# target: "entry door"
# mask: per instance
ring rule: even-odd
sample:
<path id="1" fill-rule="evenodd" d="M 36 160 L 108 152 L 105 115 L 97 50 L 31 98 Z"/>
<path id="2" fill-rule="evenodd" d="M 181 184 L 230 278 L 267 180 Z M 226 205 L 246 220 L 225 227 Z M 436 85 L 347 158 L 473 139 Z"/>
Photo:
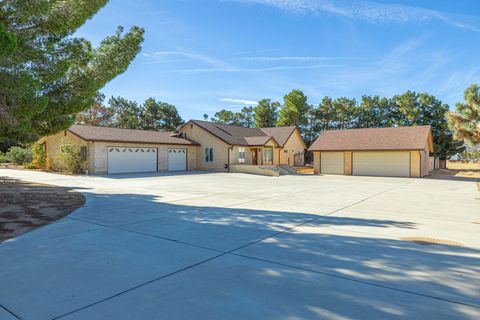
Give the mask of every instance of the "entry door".
<path id="1" fill-rule="evenodd" d="M 126 173 L 149 172 L 153 172 L 157 171 L 157 148 L 141 147 L 108 147 L 107 150 L 108 154 L 107 159 L 108 169 L 108 173 Z"/>
<path id="2" fill-rule="evenodd" d="M 179 149 L 169 149 L 168 152 L 168 170 L 171 171 L 183 171 L 187 170 L 187 149 L 181 148 L 177 148 Z"/>
<path id="3" fill-rule="evenodd" d="M 258 165 L 258 154 L 257 156 L 258 149 L 254 148 L 256 149 L 252 149 L 252 165 Z"/>

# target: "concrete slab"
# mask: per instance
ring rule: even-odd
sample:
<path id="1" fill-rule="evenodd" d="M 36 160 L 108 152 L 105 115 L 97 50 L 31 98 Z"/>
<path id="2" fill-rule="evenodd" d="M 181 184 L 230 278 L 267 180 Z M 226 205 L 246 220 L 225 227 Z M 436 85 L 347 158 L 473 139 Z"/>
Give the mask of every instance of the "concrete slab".
<path id="1" fill-rule="evenodd" d="M 379 228 L 393 224 L 400 228 L 401 223 L 385 220 L 340 218 L 336 217 L 326 217 L 316 222 L 276 236 L 235 252 L 243 255 L 316 271 L 322 271 L 330 274 L 398 289 L 474 305 L 480 308 L 480 297 L 479 293 L 480 283 L 480 249 L 475 248 L 440 245 L 422 245 L 393 238 L 360 231 L 375 225 Z M 338 229 L 327 225 L 346 226 L 357 225 L 356 231 Z M 411 227 L 407 223 L 405 227 Z"/>
<path id="2" fill-rule="evenodd" d="M 105 228 L 85 233 L 78 233 L 71 236 L 37 241 L 33 236 L 27 241 L 9 242 L 0 244 L 0 281 L 1 285 L 0 296 L 0 303 L 23 319 L 49 319 L 131 288 L 212 257 L 218 253 L 130 232 Z"/>
<path id="3" fill-rule="evenodd" d="M 94 319 L 155 319 L 159 317 L 166 319 L 293 319 L 428 319 L 473 319 L 480 316 L 480 310 L 456 304 L 420 296 L 414 296 L 393 290 L 363 284 L 324 275 L 229 255 L 224 256 L 163 280 L 149 284 L 133 292 L 124 294 L 61 318 L 67 320 Z"/>
<path id="4" fill-rule="evenodd" d="M 160 218 L 124 225 L 122 229 L 131 230 L 176 240 L 222 251 L 229 251 L 259 240 L 283 230 L 309 221 L 316 217 L 308 214 L 278 212 L 259 210 L 210 208 L 183 206 L 171 205 L 172 210 L 166 210 L 172 212 L 176 211 L 179 213 Z"/>

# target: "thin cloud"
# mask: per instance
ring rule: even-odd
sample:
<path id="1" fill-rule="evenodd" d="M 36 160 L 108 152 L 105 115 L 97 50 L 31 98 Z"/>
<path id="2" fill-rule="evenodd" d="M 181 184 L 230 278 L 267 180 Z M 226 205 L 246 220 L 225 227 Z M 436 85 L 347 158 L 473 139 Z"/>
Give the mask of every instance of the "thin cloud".
<path id="1" fill-rule="evenodd" d="M 290 61 L 296 61 L 300 62 L 315 61 L 323 61 L 346 60 L 359 60 L 359 58 L 341 57 L 336 57 L 314 56 L 256 56 L 254 57 L 244 57 L 237 59 L 244 61 L 263 61 L 267 62 Z"/>
<path id="2" fill-rule="evenodd" d="M 446 13 L 430 9 L 414 6 L 395 4 L 386 4 L 374 2 L 355 2 L 320 0 L 225 0 L 248 4 L 257 4 L 274 7 L 290 12 L 296 13 L 329 14 L 341 16 L 353 20 L 365 20 L 374 23 L 400 23 L 434 21 L 438 21 L 454 27 L 477 32 L 480 32 L 480 22 L 478 17 Z"/>
<path id="3" fill-rule="evenodd" d="M 258 102 L 259 101 L 251 100 L 239 99 L 225 98 L 221 98 L 220 101 L 225 102 L 226 102 L 243 105 L 248 105 L 248 106 L 252 105 L 256 105 Z"/>
<path id="4" fill-rule="evenodd" d="M 182 58 L 188 61 L 195 61 L 203 63 L 215 68 L 220 69 L 228 70 L 233 68 L 229 64 L 219 59 L 203 54 L 197 52 L 181 51 L 157 51 L 150 53 L 144 53 L 143 56 L 151 58 L 158 62 L 168 62 L 169 59 L 176 58 Z"/>
<path id="5" fill-rule="evenodd" d="M 226 72 L 235 73 L 233 72 L 242 73 L 256 73 L 277 71 L 286 70 L 303 70 L 314 69 L 331 68 L 338 67 L 344 65 L 332 64 L 312 64 L 308 65 L 283 66 L 264 67 L 258 68 L 247 68 L 249 67 L 241 68 L 231 68 L 227 69 L 223 68 L 202 68 L 182 69 L 174 70 L 169 72 L 176 73 L 196 73 L 219 72 Z"/>

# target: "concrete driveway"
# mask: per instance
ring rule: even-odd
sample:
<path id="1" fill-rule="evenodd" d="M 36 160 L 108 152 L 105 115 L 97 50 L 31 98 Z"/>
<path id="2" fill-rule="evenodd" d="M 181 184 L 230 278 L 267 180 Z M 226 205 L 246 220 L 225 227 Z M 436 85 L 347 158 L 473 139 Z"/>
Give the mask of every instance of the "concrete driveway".
<path id="1" fill-rule="evenodd" d="M 73 187 L 86 195 L 88 204 L 63 220 L 0 244 L 0 319 L 311 319 L 480 319 L 480 195 L 473 181 L 331 176 L 283 176 L 278 178 L 238 174 L 206 173 L 140 175 L 119 175 L 107 177 L 67 176 L 29 171 L 0 170 L 0 175 L 38 182 Z M 434 245 L 403 240 L 423 236 L 450 243 Z"/>

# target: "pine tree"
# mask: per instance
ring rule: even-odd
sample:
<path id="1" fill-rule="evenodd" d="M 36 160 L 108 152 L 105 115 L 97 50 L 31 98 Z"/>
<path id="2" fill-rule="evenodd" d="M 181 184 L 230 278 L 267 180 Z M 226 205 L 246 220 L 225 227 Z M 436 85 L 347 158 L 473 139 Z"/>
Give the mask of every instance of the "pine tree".
<path id="1" fill-rule="evenodd" d="M 280 106 L 280 102 L 273 102 L 269 99 L 261 99 L 258 103 L 253 109 L 254 127 L 258 128 L 267 127 L 275 127 L 277 121 L 278 115 L 278 110 Z"/>
<path id="2" fill-rule="evenodd" d="M 125 71 L 139 51 L 143 38 L 143 29 L 135 26 L 126 34 L 120 26 L 115 34 L 101 41 L 98 48 L 93 48 L 90 42 L 85 39 L 72 37 L 75 31 L 105 6 L 108 0 L 39 0 L 33 1 L 1 0 L 0 5 L 0 43 L 2 48 L 0 54 L 0 139 L 32 140 L 39 136 L 55 133 L 68 127 L 74 122 L 76 113 L 86 110 L 94 104 L 96 94 L 106 83 Z M 8 50 L 4 49 L 4 43 L 8 43 Z"/>

